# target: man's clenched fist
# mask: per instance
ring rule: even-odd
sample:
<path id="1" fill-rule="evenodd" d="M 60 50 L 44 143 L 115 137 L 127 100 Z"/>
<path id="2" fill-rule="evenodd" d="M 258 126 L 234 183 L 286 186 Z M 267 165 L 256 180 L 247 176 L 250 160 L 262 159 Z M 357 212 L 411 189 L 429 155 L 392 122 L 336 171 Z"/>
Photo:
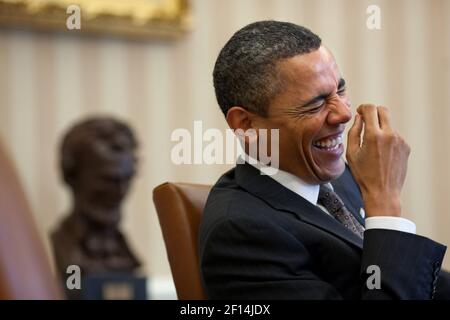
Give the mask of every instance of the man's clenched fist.
<path id="1" fill-rule="evenodd" d="M 352 173 L 360 187 L 364 201 L 366 217 L 381 216 L 401 216 L 400 194 L 406 177 L 408 158 L 410 153 L 410 148 L 400 135 L 392 128 L 388 108 L 366 103 L 358 107 L 354 123 L 348 133 L 348 144 L 346 156 Z"/>

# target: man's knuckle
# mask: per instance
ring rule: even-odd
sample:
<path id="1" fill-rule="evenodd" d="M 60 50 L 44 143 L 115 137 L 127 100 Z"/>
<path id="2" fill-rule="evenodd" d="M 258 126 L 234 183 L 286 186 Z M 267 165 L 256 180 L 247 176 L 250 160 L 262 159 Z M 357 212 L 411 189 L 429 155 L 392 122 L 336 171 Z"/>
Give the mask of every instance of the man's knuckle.
<path id="1" fill-rule="evenodd" d="M 405 142 L 404 143 L 404 147 L 408 155 L 410 154 L 411 150 L 411 148 L 409 144 Z"/>
<path id="2" fill-rule="evenodd" d="M 364 104 L 363 104 L 359 106 L 359 108 L 362 112 L 366 112 L 372 110 L 373 110 L 377 107 L 373 104 L 368 103 Z"/>
<path id="3" fill-rule="evenodd" d="M 373 132 L 369 132 L 367 135 L 368 140 L 373 142 L 383 140 L 384 137 L 383 134 L 377 131 L 372 131 Z"/>
<path id="4" fill-rule="evenodd" d="M 390 132 L 386 134 L 386 140 L 389 142 L 396 144 L 402 144 L 402 139 L 399 135 L 394 132 Z"/>
<path id="5" fill-rule="evenodd" d="M 389 113 L 389 109 L 387 107 L 380 105 L 379 107 L 378 105 L 378 110 L 383 112 L 384 113 L 388 114 Z"/>
<path id="6" fill-rule="evenodd" d="M 376 106 L 373 104 L 368 104 L 366 108 L 367 110 L 371 111 L 375 111 L 376 110 Z"/>
<path id="7" fill-rule="evenodd" d="M 410 148 L 409 147 L 409 146 L 405 139 L 400 135 L 397 132 L 396 136 L 398 140 L 398 142 L 406 147 Z"/>

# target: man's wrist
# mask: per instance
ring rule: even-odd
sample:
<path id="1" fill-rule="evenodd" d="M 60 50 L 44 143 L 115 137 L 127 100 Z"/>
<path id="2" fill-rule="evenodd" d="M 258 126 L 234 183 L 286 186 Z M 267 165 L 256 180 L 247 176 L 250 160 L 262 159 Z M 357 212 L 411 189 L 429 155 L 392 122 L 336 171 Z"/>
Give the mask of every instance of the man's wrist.
<path id="1" fill-rule="evenodd" d="M 363 197 L 366 217 L 386 216 L 401 217 L 401 202 L 399 197 L 379 194 L 378 195 L 374 195 Z"/>

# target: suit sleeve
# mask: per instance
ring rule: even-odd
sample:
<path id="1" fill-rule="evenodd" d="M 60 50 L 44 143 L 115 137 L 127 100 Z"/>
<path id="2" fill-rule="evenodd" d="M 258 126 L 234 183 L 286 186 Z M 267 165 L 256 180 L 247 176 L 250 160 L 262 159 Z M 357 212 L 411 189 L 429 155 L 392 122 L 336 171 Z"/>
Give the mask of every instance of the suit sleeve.
<path id="1" fill-rule="evenodd" d="M 450 300 L 450 272 L 441 270 L 438 281 L 436 289 L 436 293 L 434 299 L 437 300 Z"/>
<path id="2" fill-rule="evenodd" d="M 433 299 L 435 295 L 442 262 L 446 249 L 446 247 L 427 238 L 409 233 L 384 229 L 373 229 L 365 231 L 362 259 L 361 275 L 365 284 L 372 273 L 367 271 L 369 266 L 378 266 L 380 271 L 381 288 L 374 290 L 368 290 L 366 285 L 363 286 L 363 298 L 370 299 Z"/>
<path id="3" fill-rule="evenodd" d="M 200 256 L 201 260 L 202 277 L 207 294 L 212 299 L 344 299 L 333 285 L 321 279 L 314 271 L 311 254 L 298 239 L 278 225 L 265 221 L 251 221 L 241 218 L 222 221 L 210 231 Z M 441 262 L 446 248 L 426 238 L 397 231 L 373 229 L 366 232 L 361 267 L 361 299 L 428 299 L 433 297 Z M 381 289 L 368 289 L 366 283 L 370 275 L 366 272 L 369 265 L 378 265 L 381 272 Z"/>

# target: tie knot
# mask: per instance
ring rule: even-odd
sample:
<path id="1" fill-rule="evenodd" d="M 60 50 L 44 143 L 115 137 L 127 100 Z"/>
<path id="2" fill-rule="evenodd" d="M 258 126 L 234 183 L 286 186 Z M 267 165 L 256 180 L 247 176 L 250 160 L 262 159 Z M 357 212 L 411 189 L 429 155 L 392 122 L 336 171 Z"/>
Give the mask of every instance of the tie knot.
<path id="1" fill-rule="evenodd" d="M 318 203 L 322 205 L 331 213 L 333 213 L 341 209 L 344 205 L 343 201 L 342 201 L 336 193 L 332 190 L 330 186 L 324 184 L 320 186 L 320 187 L 318 199 Z"/>

